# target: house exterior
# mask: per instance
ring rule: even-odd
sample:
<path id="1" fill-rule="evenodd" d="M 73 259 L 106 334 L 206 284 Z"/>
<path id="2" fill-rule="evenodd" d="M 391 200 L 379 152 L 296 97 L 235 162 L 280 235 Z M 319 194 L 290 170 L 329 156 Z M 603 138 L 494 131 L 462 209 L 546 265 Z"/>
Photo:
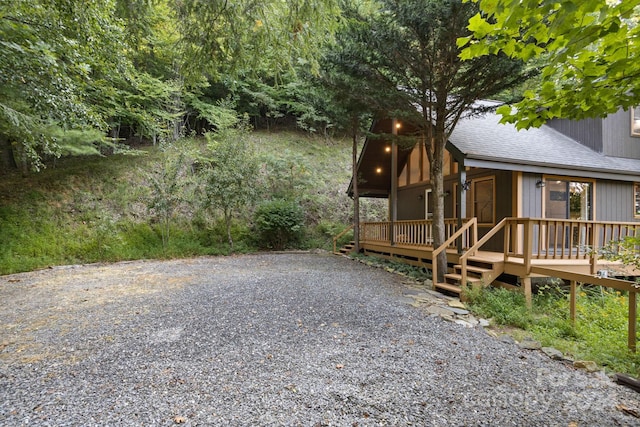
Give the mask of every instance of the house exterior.
<path id="1" fill-rule="evenodd" d="M 480 237 L 505 217 L 635 222 L 640 220 L 640 107 L 632 111 L 621 111 L 606 118 L 577 121 L 554 120 L 539 128 L 518 131 L 513 125 L 499 123 L 500 117 L 493 113 L 464 118 L 457 125 L 448 142 L 444 168 L 445 218 L 477 218 Z M 416 143 L 398 147 L 395 168 L 391 166 L 391 138 L 368 138 L 361 153 L 358 165 L 360 197 L 392 197 L 391 169 L 397 170 L 396 201 L 390 200 L 390 219 L 395 210 L 395 221 L 430 219 L 434 197 L 429 180 L 429 164 L 424 147 L 416 136 Z M 375 123 L 372 131 L 390 134 L 394 121 L 388 118 Z M 498 234 L 484 248 L 501 250 L 502 235 Z M 400 136 L 410 136 L 414 131 L 400 123 L 395 131 Z"/>
<path id="2" fill-rule="evenodd" d="M 360 248 L 368 254 L 391 258 L 411 264 L 432 269 L 433 289 L 460 294 L 466 286 L 498 285 L 523 291 L 530 305 L 532 298 L 532 279 L 538 277 L 557 277 L 570 284 L 570 318 L 575 320 L 577 283 L 587 283 L 629 292 L 628 347 L 636 350 L 637 294 L 640 290 L 633 279 L 640 277 L 640 271 L 600 257 L 598 250 L 630 236 L 640 236 L 640 107 L 628 111 L 620 111 L 606 118 L 577 121 L 554 120 L 539 128 L 519 131 L 512 125 L 500 124 L 498 116 L 490 113 L 461 119 L 447 142 L 444 173 L 445 242 L 438 247 L 434 247 L 432 211 L 434 197 L 426 151 L 419 132 L 398 120 L 384 119 L 376 121 L 359 157 L 357 171 L 359 196 L 389 198 L 389 221 L 360 224 Z M 444 251 L 448 260 L 443 282 L 438 280 L 436 257 Z"/>

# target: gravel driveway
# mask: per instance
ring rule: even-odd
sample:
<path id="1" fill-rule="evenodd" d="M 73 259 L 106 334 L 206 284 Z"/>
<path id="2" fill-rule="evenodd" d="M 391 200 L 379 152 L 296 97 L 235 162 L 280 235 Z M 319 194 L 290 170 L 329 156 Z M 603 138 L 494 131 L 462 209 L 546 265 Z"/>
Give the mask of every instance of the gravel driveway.
<path id="1" fill-rule="evenodd" d="M 62 267 L 36 272 L 0 277 L 0 425 L 93 425 L 376 426 L 467 426 L 595 426 L 640 425 L 639 420 L 619 409 L 640 410 L 639 395 L 610 381 L 602 374 L 589 374 L 489 336 L 481 327 L 468 328 L 434 317 L 408 304 L 402 277 L 343 258 L 326 254 L 296 254 L 290 253 Z"/>

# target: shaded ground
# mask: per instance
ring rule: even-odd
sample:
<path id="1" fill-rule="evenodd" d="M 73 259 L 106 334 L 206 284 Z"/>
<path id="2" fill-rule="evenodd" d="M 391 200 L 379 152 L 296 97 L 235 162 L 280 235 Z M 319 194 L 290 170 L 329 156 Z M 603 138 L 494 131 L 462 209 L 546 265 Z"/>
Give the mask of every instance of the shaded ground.
<path id="1" fill-rule="evenodd" d="M 64 267 L 37 272 L 0 277 L 0 425 L 334 425 L 338 426 L 373 425 L 563 425 L 639 425 L 638 419 L 619 409 L 640 410 L 640 396 L 609 381 L 604 375 L 586 373 L 489 336 L 479 327 L 469 328 L 446 321 L 410 304 L 409 287 L 401 277 L 344 258 L 321 254 L 263 254 L 246 256 Z"/>

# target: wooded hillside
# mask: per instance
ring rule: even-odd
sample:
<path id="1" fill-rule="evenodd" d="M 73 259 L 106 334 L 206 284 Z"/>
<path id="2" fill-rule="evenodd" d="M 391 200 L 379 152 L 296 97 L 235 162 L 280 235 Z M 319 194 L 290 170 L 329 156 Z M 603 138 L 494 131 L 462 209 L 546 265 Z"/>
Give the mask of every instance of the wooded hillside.
<path id="1" fill-rule="evenodd" d="M 0 275 L 57 265 L 144 258 L 160 258 L 231 253 L 220 208 L 205 206 L 206 176 L 197 164 L 207 150 L 206 139 L 183 139 L 182 149 L 145 146 L 137 147 L 137 152 L 103 157 L 66 158 L 50 163 L 39 173 L 23 177 L 17 172 L 3 176 L 0 185 Z M 286 247 L 310 249 L 317 248 L 330 249 L 332 237 L 347 226 L 351 218 L 351 201 L 345 193 L 350 177 L 350 141 L 340 138 L 327 139 L 293 131 L 261 132 L 248 133 L 248 148 L 260 168 L 256 177 L 246 177 L 248 184 L 252 179 L 256 196 L 245 205 L 234 211 L 231 228 L 235 251 L 243 252 L 269 248 L 256 238 L 255 217 L 256 209 L 274 199 L 290 200 L 299 208 L 302 215 L 300 240 L 290 242 Z M 371 202 L 363 204 L 363 215 L 372 220 L 381 219 L 386 213 L 386 204 Z"/>

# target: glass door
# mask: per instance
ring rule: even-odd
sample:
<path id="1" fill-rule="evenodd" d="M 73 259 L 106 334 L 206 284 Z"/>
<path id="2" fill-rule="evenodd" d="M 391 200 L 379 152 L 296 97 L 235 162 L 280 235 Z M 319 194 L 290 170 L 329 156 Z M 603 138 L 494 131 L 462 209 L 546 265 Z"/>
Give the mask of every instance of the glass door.
<path id="1" fill-rule="evenodd" d="M 554 219 L 589 220 L 593 219 L 592 203 L 593 191 L 593 184 L 589 182 L 585 182 L 565 180 L 547 180 L 544 192 L 544 206 L 545 218 Z M 574 236 L 569 236 L 569 226 L 564 227 L 549 225 L 546 235 L 548 242 L 547 248 L 550 252 L 558 250 L 564 244 L 565 249 L 569 247 L 570 243 L 583 246 L 586 242 L 585 241 L 577 242 L 577 239 L 584 240 L 586 237 L 586 227 L 573 227 Z M 585 228 L 585 230 L 580 230 L 580 228 Z"/>

